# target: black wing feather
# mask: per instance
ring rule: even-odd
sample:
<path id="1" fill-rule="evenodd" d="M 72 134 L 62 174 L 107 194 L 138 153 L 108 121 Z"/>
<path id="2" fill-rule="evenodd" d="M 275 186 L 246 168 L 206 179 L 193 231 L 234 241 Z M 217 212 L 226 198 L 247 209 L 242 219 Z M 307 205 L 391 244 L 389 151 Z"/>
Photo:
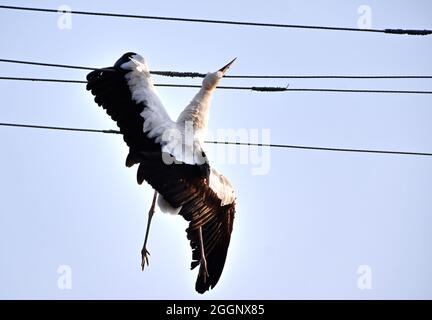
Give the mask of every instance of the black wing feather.
<path id="1" fill-rule="evenodd" d="M 142 111 L 147 107 L 144 103 L 137 103 L 132 99 L 132 95 L 124 75 L 131 71 L 121 69 L 120 65 L 128 60 L 126 57 L 134 55 L 130 53 L 124 55 L 116 64 L 115 66 L 97 70 L 90 72 L 87 76 L 87 88 L 95 97 L 95 102 L 104 109 L 117 124 L 124 139 L 130 150 L 126 163 L 127 167 L 140 162 L 137 154 L 142 150 L 160 150 L 160 144 L 155 143 L 154 139 L 148 138 L 143 131 L 144 120 L 141 116 Z"/>
<path id="2" fill-rule="evenodd" d="M 192 269 L 199 265 L 201 255 L 198 229 L 202 227 L 203 238 L 209 276 L 206 280 L 199 274 L 196 283 L 196 289 L 200 294 L 216 286 L 223 270 L 230 241 L 235 210 L 235 202 L 221 207 L 221 201 L 213 190 L 209 187 L 207 171 L 200 166 L 196 165 L 175 164 L 167 165 L 161 161 L 162 156 L 155 153 L 146 153 L 141 156 L 140 170 L 142 175 L 141 179 L 146 180 L 154 189 L 158 191 L 171 206 L 176 207 L 183 206 L 179 213 L 190 223 L 186 231 L 192 250 Z M 196 177 L 191 179 L 188 177 Z"/>

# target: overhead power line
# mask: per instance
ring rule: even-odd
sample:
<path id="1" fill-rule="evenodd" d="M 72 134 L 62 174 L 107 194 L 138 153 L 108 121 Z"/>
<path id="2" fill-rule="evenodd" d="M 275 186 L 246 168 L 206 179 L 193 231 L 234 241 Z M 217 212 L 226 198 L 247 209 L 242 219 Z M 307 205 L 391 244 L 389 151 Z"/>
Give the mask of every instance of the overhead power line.
<path id="1" fill-rule="evenodd" d="M 432 75 L 224 75 L 224 78 L 247 79 L 432 79 Z M 82 70 L 101 70 L 101 68 L 82 66 L 50 63 L 29 61 L 8 59 L 4 59 L 0 58 L 0 62 L 21 64 L 41 66 Z M 162 76 L 186 78 L 202 78 L 206 76 L 206 73 L 186 71 L 158 71 L 154 70 L 149 73 Z"/>
<path id="2" fill-rule="evenodd" d="M 432 94 L 432 91 L 404 90 L 384 90 L 362 89 L 345 89 L 323 88 L 293 88 L 283 87 L 261 86 L 218 86 L 217 89 L 232 90 L 244 90 L 260 92 L 317 92 L 340 93 L 363 93 L 386 94 L 423 94 L 428 95 Z M 18 77 L 0 76 L 0 80 L 23 81 L 41 82 L 62 83 L 85 84 L 88 82 L 83 80 L 61 79 L 38 78 Z M 172 84 L 160 83 L 154 85 L 157 87 L 182 88 L 201 88 L 201 85 L 183 84 Z"/>
<path id="3" fill-rule="evenodd" d="M 110 130 L 112 129 L 106 130 L 94 129 L 82 128 L 60 127 L 56 126 L 52 126 L 34 125 L 27 124 L 7 123 L 0 123 L 0 126 L 5 127 L 27 128 L 38 129 L 54 130 L 65 131 L 86 132 L 95 133 L 102 133 L 117 134 L 121 134 L 120 131 L 116 130 Z"/>
<path id="4" fill-rule="evenodd" d="M 85 84 L 88 82 L 83 80 L 61 79 L 38 78 L 18 77 L 12 77 L 0 76 L 0 80 L 24 81 L 41 82 L 64 83 Z M 287 89 L 283 87 L 261 87 L 255 86 L 251 87 L 241 86 L 218 86 L 217 89 L 234 90 L 249 90 L 261 92 L 270 92 L 283 91 L 287 91 Z M 201 85 L 183 84 L 160 84 L 155 84 L 156 87 L 185 88 L 201 88 Z"/>
<path id="5" fill-rule="evenodd" d="M 16 77 L 0 76 L 0 80 L 22 81 L 44 82 L 64 83 L 66 83 L 86 84 L 88 82 L 84 80 L 60 79 L 56 79 L 42 78 L 20 77 Z"/>
<path id="6" fill-rule="evenodd" d="M 67 13 L 79 15 L 110 17 L 121 18 L 142 19 L 149 20 L 170 21 L 196 23 L 198 23 L 232 25 L 242 26 L 261 27 L 284 28 L 305 29 L 316 30 L 339 31 L 362 32 L 407 35 L 428 35 L 432 34 L 432 30 L 395 29 L 366 29 L 358 28 L 338 27 L 318 26 L 308 25 L 286 24 L 273 23 L 255 22 L 224 20 L 201 19 L 174 17 L 124 14 L 100 12 L 80 11 L 73 10 L 69 11 L 44 8 L 24 7 L 0 5 L 0 9 L 4 9 L 39 12 L 58 13 Z"/>
<path id="7" fill-rule="evenodd" d="M 96 70 L 100 68 L 96 68 L 81 66 L 71 65 L 61 64 L 57 64 L 40 62 L 30 61 L 17 60 L 7 59 L 0 59 L 0 62 L 11 63 L 22 64 L 49 67 L 67 68 L 70 69 L 91 70 Z"/>
<path id="8" fill-rule="evenodd" d="M 383 150 L 363 149 L 341 148 L 320 147 L 312 146 L 277 144 L 256 143 L 246 142 L 222 141 L 206 140 L 205 143 L 210 144 L 233 145 L 243 146 L 264 147 L 294 149 L 340 152 L 363 153 L 398 155 L 415 156 L 432 156 L 432 153 L 421 152 L 399 151 Z M 109 129 L 108 130 L 98 129 L 78 128 L 64 127 L 23 124 L 11 123 L 0 123 L 0 126 L 6 127 L 25 128 L 38 129 L 51 130 L 94 133 L 115 134 L 121 134 L 121 131 Z"/>

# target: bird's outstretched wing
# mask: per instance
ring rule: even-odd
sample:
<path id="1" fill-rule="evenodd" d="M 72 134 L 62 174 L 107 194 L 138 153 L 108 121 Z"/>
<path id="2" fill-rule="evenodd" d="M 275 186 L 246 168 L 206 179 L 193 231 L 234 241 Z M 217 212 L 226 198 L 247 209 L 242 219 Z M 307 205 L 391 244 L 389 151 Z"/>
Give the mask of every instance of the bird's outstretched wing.
<path id="1" fill-rule="evenodd" d="M 204 250 L 206 258 L 208 271 L 208 279 L 204 278 L 202 273 L 199 272 L 195 287 L 197 292 L 202 293 L 215 287 L 219 280 L 223 270 L 226 259 L 232 233 L 235 210 L 235 202 L 222 206 L 219 199 L 212 189 L 207 188 L 205 198 L 197 197 L 182 207 L 180 214 L 190 221 L 189 227 L 186 230 L 188 239 L 193 250 L 191 268 L 192 269 L 199 265 L 201 254 L 201 248 L 199 240 L 198 228 L 202 226 L 202 230 L 204 245 Z"/>
<path id="2" fill-rule="evenodd" d="M 227 179 L 211 168 L 208 178 L 199 177 L 199 173 L 195 172 L 188 173 L 187 170 L 194 170 L 194 166 L 182 164 L 167 165 L 163 163 L 161 154 L 156 152 L 142 153 L 138 174 L 140 180 L 146 180 L 172 207 L 181 207 L 180 214 L 190 223 L 186 231 L 192 250 L 192 259 L 191 270 L 200 264 L 201 250 L 198 230 L 202 228 L 205 255 L 207 260 L 208 276 L 205 280 L 203 274 L 199 273 L 195 287 L 197 292 L 202 293 L 214 287 L 218 282 L 224 267 L 231 236 L 235 211 L 235 200 L 234 191 Z M 196 178 L 190 179 L 191 175 Z"/>
<path id="3" fill-rule="evenodd" d="M 217 284 L 224 266 L 231 235 L 234 216 L 234 192 L 228 181 L 214 170 L 210 168 L 208 163 L 186 163 L 175 156 L 177 146 L 173 143 L 165 145 L 162 136 L 168 130 L 175 128 L 176 123 L 171 120 L 155 92 L 144 59 L 134 53 L 127 53 L 120 58 L 113 67 L 93 71 L 87 75 L 87 88 L 95 97 L 95 102 L 105 110 L 117 124 L 130 150 L 126 162 L 127 167 L 138 163 L 137 180 L 140 185 L 145 179 L 173 209 L 181 207 L 180 214 L 190 223 L 187 233 L 193 251 L 192 269 L 198 265 L 201 255 L 198 228 L 202 228 L 203 239 L 209 276 L 205 281 L 200 273 L 196 283 L 196 290 L 202 294 Z M 174 154 L 175 161 L 165 161 L 172 160 Z"/>
<path id="4" fill-rule="evenodd" d="M 128 167 L 139 162 L 138 153 L 142 150 L 161 150 L 161 139 L 163 132 L 172 128 L 175 124 L 170 118 L 157 95 L 150 77 L 145 61 L 141 56 L 131 52 L 125 54 L 118 60 L 114 66 L 93 71 L 87 75 L 87 90 L 90 90 L 95 97 L 95 101 L 98 105 L 103 107 L 119 127 L 125 141 L 129 147 L 130 151 L 126 163 Z"/>

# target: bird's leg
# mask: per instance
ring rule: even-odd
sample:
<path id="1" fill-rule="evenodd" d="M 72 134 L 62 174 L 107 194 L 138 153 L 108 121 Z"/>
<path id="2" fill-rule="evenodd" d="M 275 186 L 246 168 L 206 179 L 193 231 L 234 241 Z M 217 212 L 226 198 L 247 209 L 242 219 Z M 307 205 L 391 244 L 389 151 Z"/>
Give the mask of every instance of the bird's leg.
<path id="1" fill-rule="evenodd" d="M 204 284 L 209 276 L 209 275 L 207 267 L 207 263 L 205 255 L 204 247 L 204 243 L 202 233 L 202 227 L 199 227 L 199 232 L 200 250 L 201 254 L 200 267 L 200 274 L 202 274 L 204 279 Z"/>
<path id="2" fill-rule="evenodd" d="M 147 225 L 144 242 L 141 252 L 142 262 L 141 261 L 141 266 L 142 270 L 144 270 L 145 264 L 149 265 L 148 255 L 150 255 L 146 247 L 151 221 L 155 211 L 155 207 L 157 195 L 157 191 L 155 190 L 152 202 L 152 204 L 148 213 L 148 220 Z"/>

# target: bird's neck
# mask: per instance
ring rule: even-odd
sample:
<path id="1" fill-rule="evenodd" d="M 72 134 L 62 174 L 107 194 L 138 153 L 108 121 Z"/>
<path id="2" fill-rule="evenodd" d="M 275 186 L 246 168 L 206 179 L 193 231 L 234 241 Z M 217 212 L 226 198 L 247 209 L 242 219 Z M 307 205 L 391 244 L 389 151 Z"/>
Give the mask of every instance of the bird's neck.
<path id="1" fill-rule="evenodd" d="M 195 132 L 198 136 L 203 138 L 206 132 L 207 127 L 208 123 L 209 114 L 209 110 L 211 102 L 211 97 L 214 89 L 209 89 L 201 88 L 200 90 L 189 104 L 183 111 L 177 120 L 177 123 L 184 125 L 192 124 Z"/>

